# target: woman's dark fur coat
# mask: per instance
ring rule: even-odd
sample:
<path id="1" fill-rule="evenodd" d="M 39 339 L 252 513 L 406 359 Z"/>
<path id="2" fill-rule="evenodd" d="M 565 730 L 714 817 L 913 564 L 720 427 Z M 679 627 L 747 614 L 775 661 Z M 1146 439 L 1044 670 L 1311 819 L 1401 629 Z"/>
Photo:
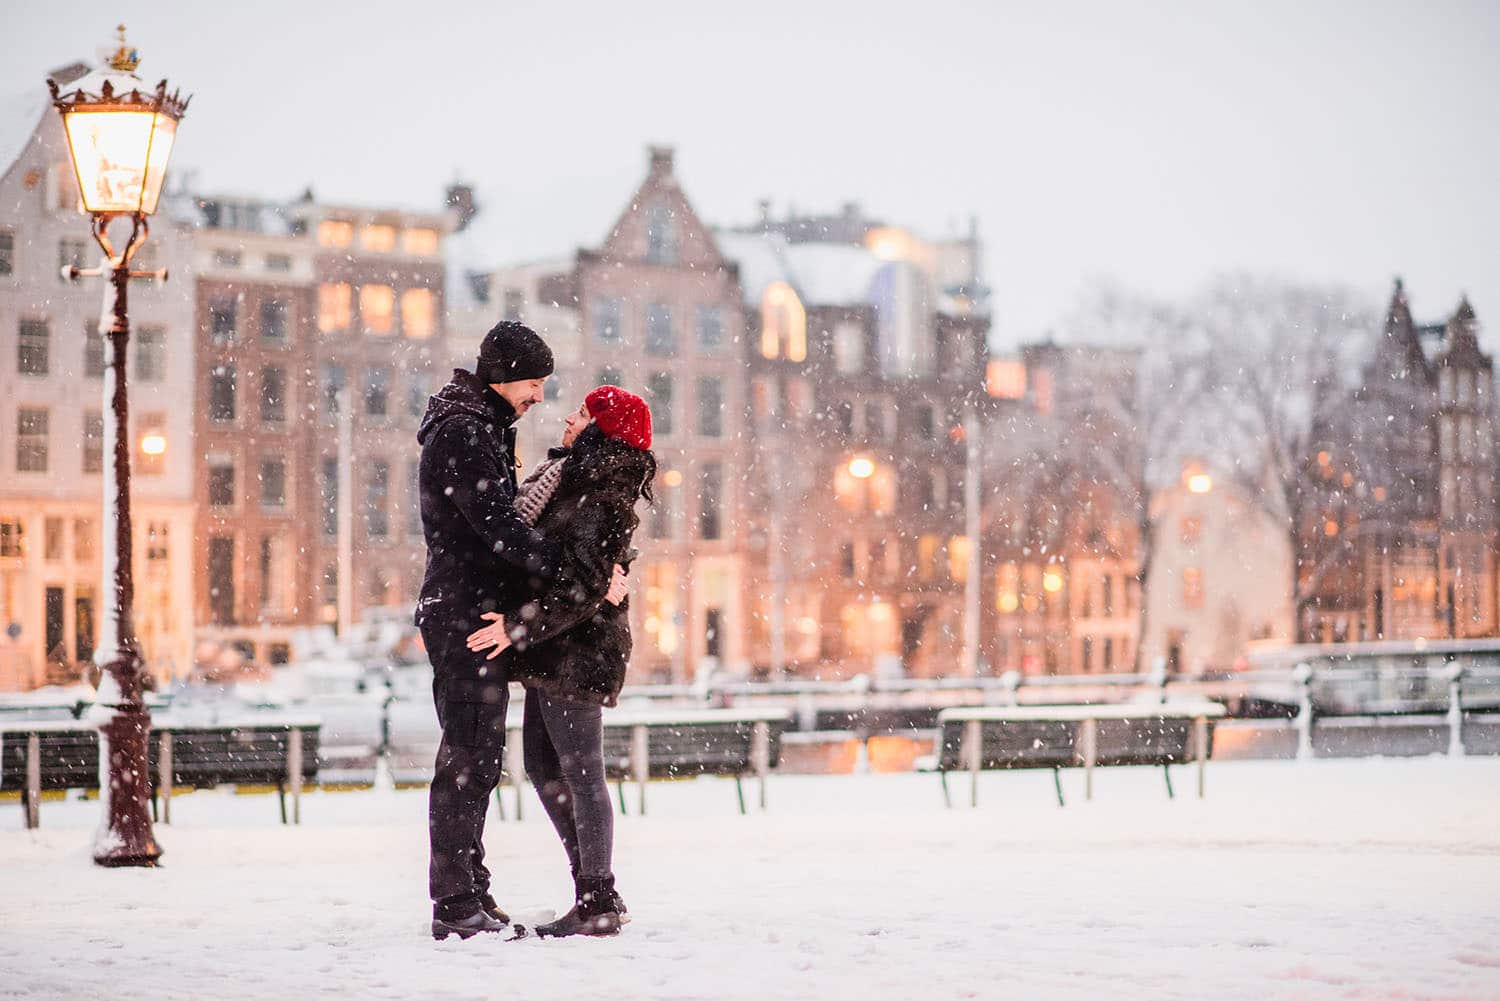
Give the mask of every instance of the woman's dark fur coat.
<path id="1" fill-rule="evenodd" d="M 565 462 L 559 486 L 535 527 L 547 537 L 563 545 L 564 569 L 557 583 L 540 599 L 523 607 L 516 621 L 506 618 L 514 644 L 506 653 L 508 678 L 565 700 L 613 706 L 623 685 L 632 643 L 628 619 L 628 599 L 618 607 L 604 601 L 615 564 L 627 565 L 632 535 L 639 521 L 633 508 L 653 470 L 651 454 L 608 437 L 591 425 L 582 432 Z"/>

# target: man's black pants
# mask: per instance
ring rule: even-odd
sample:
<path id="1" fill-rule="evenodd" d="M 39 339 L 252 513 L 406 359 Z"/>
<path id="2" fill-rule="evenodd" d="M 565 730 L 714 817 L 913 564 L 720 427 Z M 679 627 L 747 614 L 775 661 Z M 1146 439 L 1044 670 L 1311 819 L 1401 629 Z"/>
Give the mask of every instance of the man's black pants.
<path id="1" fill-rule="evenodd" d="M 483 831 L 490 797 L 499 782 L 504 750 L 508 689 L 496 661 L 484 661 L 484 654 L 467 650 L 465 637 L 424 626 L 422 634 L 434 672 L 434 702 L 442 733 L 429 795 L 430 864 L 429 887 L 436 919 L 464 918 L 478 911 L 481 897 L 490 891 L 490 874 L 484 863 Z M 478 665 L 486 665 L 498 678 L 493 682 L 462 680 L 472 678 Z"/>

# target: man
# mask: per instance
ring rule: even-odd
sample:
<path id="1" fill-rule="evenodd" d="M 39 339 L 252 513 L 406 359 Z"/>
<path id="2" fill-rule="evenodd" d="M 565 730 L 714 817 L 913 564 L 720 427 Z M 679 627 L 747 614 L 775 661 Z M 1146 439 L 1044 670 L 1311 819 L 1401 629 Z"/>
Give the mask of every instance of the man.
<path id="1" fill-rule="evenodd" d="M 543 386 L 555 368 L 552 353 L 542 339 L 525 325 L 509 321 L 498 323 L 483 339 L 474 374 L 459 368 L 449 383 L 430 400 L 417 438 L 422 447 L 419 474 L 422 521 L 428 552 L 425 576 L 415 615 L 434 671 L 434 699 L 442 736 L 429 797 L 430 894 L 434 902 L 432 933 L 437 939 L 508 930 L 509 920 L 490 894 L 482 838 L 489 798 L 500 778 L 508 694 L 502 660 L 490 661 L 466 648 L 466 635 L 484 625 L 484 612 L 516 615 L 559 573 L 560 549 L 524 522 L 512 507 L 516 488 L 515 421 L 543 399 Z M 619 585 L 611 595 L 617 605 L 623 594 L 623 575 L 617 570 Z"/>

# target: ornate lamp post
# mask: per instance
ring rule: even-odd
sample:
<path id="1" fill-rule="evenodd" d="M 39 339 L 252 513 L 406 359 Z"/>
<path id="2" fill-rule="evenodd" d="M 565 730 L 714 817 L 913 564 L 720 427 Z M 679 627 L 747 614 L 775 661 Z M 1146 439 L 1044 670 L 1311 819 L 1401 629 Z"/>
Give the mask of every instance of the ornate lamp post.
<path id="1" fill-rule="evenodd" d="M 104 466 L 104 591 L 113 590 L 114 600 L 106 609 L 96 660 L 102 668 L 98 704 L 100 713 L 103 818 L 94 849 L 94 862 L 106 866 L 152 866 L 160 856 L 148 809 L 150 716 L 144 702 L 144 667 L 133 623 L 132 536 L 130 510 L 130 456 L 126 367 L 128 339 L 127 292 L 131 277 L 165 277 L 165 272 L 132 272 L 131 259 L 148 234 L 147 217 L 156 211 L 178 122 L 189 103 L 176 92 L 169 95 L 165 79 L 151 90 L 134 73 L 140 58 L 125 42 L 123 25 L 119 27 L 119 46 L 104 67 L 64 86 L 48 79 L 54 105 L 61 114 L 85 210 L 92 216 L 93 235 L 107 258 L 105 268 L 94 270 L 67 269 L 70 278 L 105 275 L 109 282 L 104 320 L 108 322 L 104 394 L 107 402 L 103 444 L 111 460 Z M 117 252 L 107 229 L 117 218 L 130 220 L 130 236 Z"/>

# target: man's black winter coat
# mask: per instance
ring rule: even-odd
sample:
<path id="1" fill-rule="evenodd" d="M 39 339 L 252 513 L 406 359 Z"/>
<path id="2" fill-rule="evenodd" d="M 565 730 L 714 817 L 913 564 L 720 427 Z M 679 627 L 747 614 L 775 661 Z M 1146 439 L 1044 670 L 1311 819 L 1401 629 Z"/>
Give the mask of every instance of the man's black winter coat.
<path id="1" fill-rule="evenodd" d="M 417 437 L 422 447 L 419 474 L 420 507 L 427 552 L 425 578 L 416 611 L 416 624 L 464 635 L 487 624 L 480 615 L 494 610 L 513 618 L 522 606 L 544 592 L 559 574 L 560 548 L 524 522 L 513 509 L 516 481 L 514 409 L 472 373 L 456 369 L 451 381 L 430 400 Z M 484 659 L 475 657 L 475 680 L 480 676 Z"/>

